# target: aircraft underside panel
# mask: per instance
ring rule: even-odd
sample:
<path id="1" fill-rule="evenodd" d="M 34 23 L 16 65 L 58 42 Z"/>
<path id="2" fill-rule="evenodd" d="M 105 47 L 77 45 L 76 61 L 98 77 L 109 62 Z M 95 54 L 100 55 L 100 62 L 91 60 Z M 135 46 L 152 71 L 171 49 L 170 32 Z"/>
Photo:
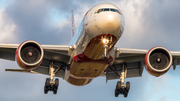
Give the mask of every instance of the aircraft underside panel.
<path id="1" fill-rule="evenodd" d="M 142 75 L 144 65 L 143 62 L 131 62 L 133 63 L 128 63 L 126 64 L 127 72 L 126 78 L 137 77 L 141 77 Z M 105 77 L 106 75 L 106 80 L 120 79 L 118 78 L 120 78 L 118 74 L 114 73 L 115 68 L 119 71 L 123 70 L 122 69 L 122 65 L 124 64 L 116 64 L 118 65 L 114 65 L 110 67 L 113 69 L 112 71 L 109 67 L 107 71 L 106 70 L 106 74 Z"/>
<path id="2" fill-rule="evenodd" d="M 72 61 L 68 68 L 68 72 L 72 77 L 80 79 L 84 78 L 88 79 L 89 78 L 94 78 L 99 76 L 103 74 L 109 65 L 113 60 L 113 58 L 114 57 L 110 56 L 109 60 L 103 59 L 101 59 L 101 54 L 104 53 L 104 45 L 102 41 L 102 38 L 111 38 L 111 43 L 108 44 L 109 47 L 108 47 L 107 51 L 113 50 L 112 49 L 117 40 L 115 37 L 109 34 L 102 34 L 104 35 L 97 36 L 91 39 L 89 43 L 85 49 L 84 52 L 73 57 Z"/>
<path id="3" fill-rule="evenodd" d="M 65 80 L 69 83 L 76 86 L 81 86 L 89 84 L 92 80 L 93 79 L 78 79 L 74 77 L 70 76 L 66 71 L 65 76 Z"/>

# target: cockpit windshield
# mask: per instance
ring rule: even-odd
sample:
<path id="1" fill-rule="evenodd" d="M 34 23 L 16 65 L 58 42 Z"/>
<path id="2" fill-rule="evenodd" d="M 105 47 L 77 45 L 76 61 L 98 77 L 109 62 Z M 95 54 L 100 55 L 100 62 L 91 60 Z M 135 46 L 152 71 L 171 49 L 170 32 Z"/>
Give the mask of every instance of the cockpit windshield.
<path id="1" fill-rule="evenodd" d="M 116 12 L 120 14 L 122 13 L 119 11 L 119 10 L 111 8 L 103 8 L 101 9 L 100 9 L 96 12 L 94 13 L 99 13 L 105 11 L 109 11 Z"/>

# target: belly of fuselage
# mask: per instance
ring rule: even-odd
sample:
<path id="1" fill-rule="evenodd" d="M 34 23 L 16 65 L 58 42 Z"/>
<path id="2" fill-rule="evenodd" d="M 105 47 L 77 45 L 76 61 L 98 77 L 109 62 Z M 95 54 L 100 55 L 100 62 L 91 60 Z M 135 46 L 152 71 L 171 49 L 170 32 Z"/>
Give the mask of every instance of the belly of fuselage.
<path id="1" fill-rule="evenodd" d="M 65 78 L 67 82 L 73 85 L 80 86 L 86 85 L 87 84 L 91 82 L 93 78 L 97 77 L 103 74 L 109 65 L 113 60 L 112 56 L 111 58 L 110 56 L 110 60 L 103 59 L 102 61 L 101 56 L 101 54 L 104 52 L 103 43 L 94 41 L 95 40 L 91 41 L 88 45 L 83 53 L 75 56 L 72 60 L 71 64 L 69 65 L 66 73 L 67 73 Z"/>
<path id="2" fill-rule="evenodd" d="M 73 61 L 70 66 L 70 70 L 69 68 L 68 73 L 72 76 L 76 78 L 94 78 L 99 76 L 104 73 L 104 72 L 108 65 L 108 63 L 101 60 L 92 60 L 88 58 L 83 54 L 81 54 L 83 60 L 84 58 L 88 59 L 83 61 L 82 59 L 83 62 L 77 62 Z"/>
<path id="3" fill-rule="evenodd" d="M 68 74 L 75 78 L 80 79 L 89 79 L 97 77 L 103 74 L 109 65 L 113 60 L 113 58 L 111 55 L 109 60 L 105 59 L 101 59 L 101 54 L 104 53 L 104 44 L 102 42 L 102 36 L 105 37 L 112 37 L 112 36 L 108 34 L 103 34 L 105 35 L 98 36 L 92 39 L 87 46 L 82 54 L 76 55 L 73 59 L 71 63 L 68 68 Z M 108 51 L 110 51 L 113 47 L 116 42 L 116 40 L 114 36 L 113 39 L 114 40 L 110 46 L 109 44 L 109 47 Z"/>

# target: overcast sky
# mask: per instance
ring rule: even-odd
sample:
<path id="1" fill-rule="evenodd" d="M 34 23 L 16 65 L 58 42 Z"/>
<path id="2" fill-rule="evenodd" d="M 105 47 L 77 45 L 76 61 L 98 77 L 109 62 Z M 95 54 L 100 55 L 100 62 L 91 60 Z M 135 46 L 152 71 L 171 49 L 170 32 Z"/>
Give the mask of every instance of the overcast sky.
<path id="1" fill-rule="evenodd" d="M 75 17 L 75 26 L 78 27 L 85 13 L 92 7 L 101 3 L 111 3 L 119 7 L 124 15 L 126 27 L 123 35 L 116 45 L 117 47 L 126 48 L 132 48 L 149 49 L 155 46 L 162 46 L 168 49 L 177 51 L 180 50 L 180 12 L 180 0 L 0 0 L 0 43 L 20 43 L 26 40 L 34 40 L 42 44 L 68 45 L 71 39 L 71 10 L 74 9 Z M 0 101 L 47 101 L 51 100 L 60 101 L 179 101 L 180 97 L 180 67 L 177 67 L 176 72 L 171 68 L 169 72 L 159 78 L 151 76 L 144 68 L 143 77 L 125 79 L 131 82 L 131 87 L 129 93 L 128 98 L 124 98 L 121 94 L 118 98 L 114 98 L 114 90 L 118 80 L 109 81 L 106 85 L 106 77 L 100 77 L 95 79 L 88 85 L 81 87 L 72 86 L 61 79 L 57 96 L 50 92 L 46 96 L 43 91 L 45 80 L 48 76 L 44 75 L 20 73 L 4 72 L 5 68 L 19 68 L 16 62 L 9 61 L 0 59 Z"/>

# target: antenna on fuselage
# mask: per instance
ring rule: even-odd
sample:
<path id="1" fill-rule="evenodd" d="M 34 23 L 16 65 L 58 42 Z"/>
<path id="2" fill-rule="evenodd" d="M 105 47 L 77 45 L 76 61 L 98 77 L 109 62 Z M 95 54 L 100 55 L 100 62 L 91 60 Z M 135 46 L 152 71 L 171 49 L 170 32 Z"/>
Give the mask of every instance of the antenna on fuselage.
<path id="1" fill-rule="evenodd" d="M 71 39 L 73 37 L 75 33 L 75 29 L 74 18 L 74 12 L 72 8 L 72 32 Z"/>

